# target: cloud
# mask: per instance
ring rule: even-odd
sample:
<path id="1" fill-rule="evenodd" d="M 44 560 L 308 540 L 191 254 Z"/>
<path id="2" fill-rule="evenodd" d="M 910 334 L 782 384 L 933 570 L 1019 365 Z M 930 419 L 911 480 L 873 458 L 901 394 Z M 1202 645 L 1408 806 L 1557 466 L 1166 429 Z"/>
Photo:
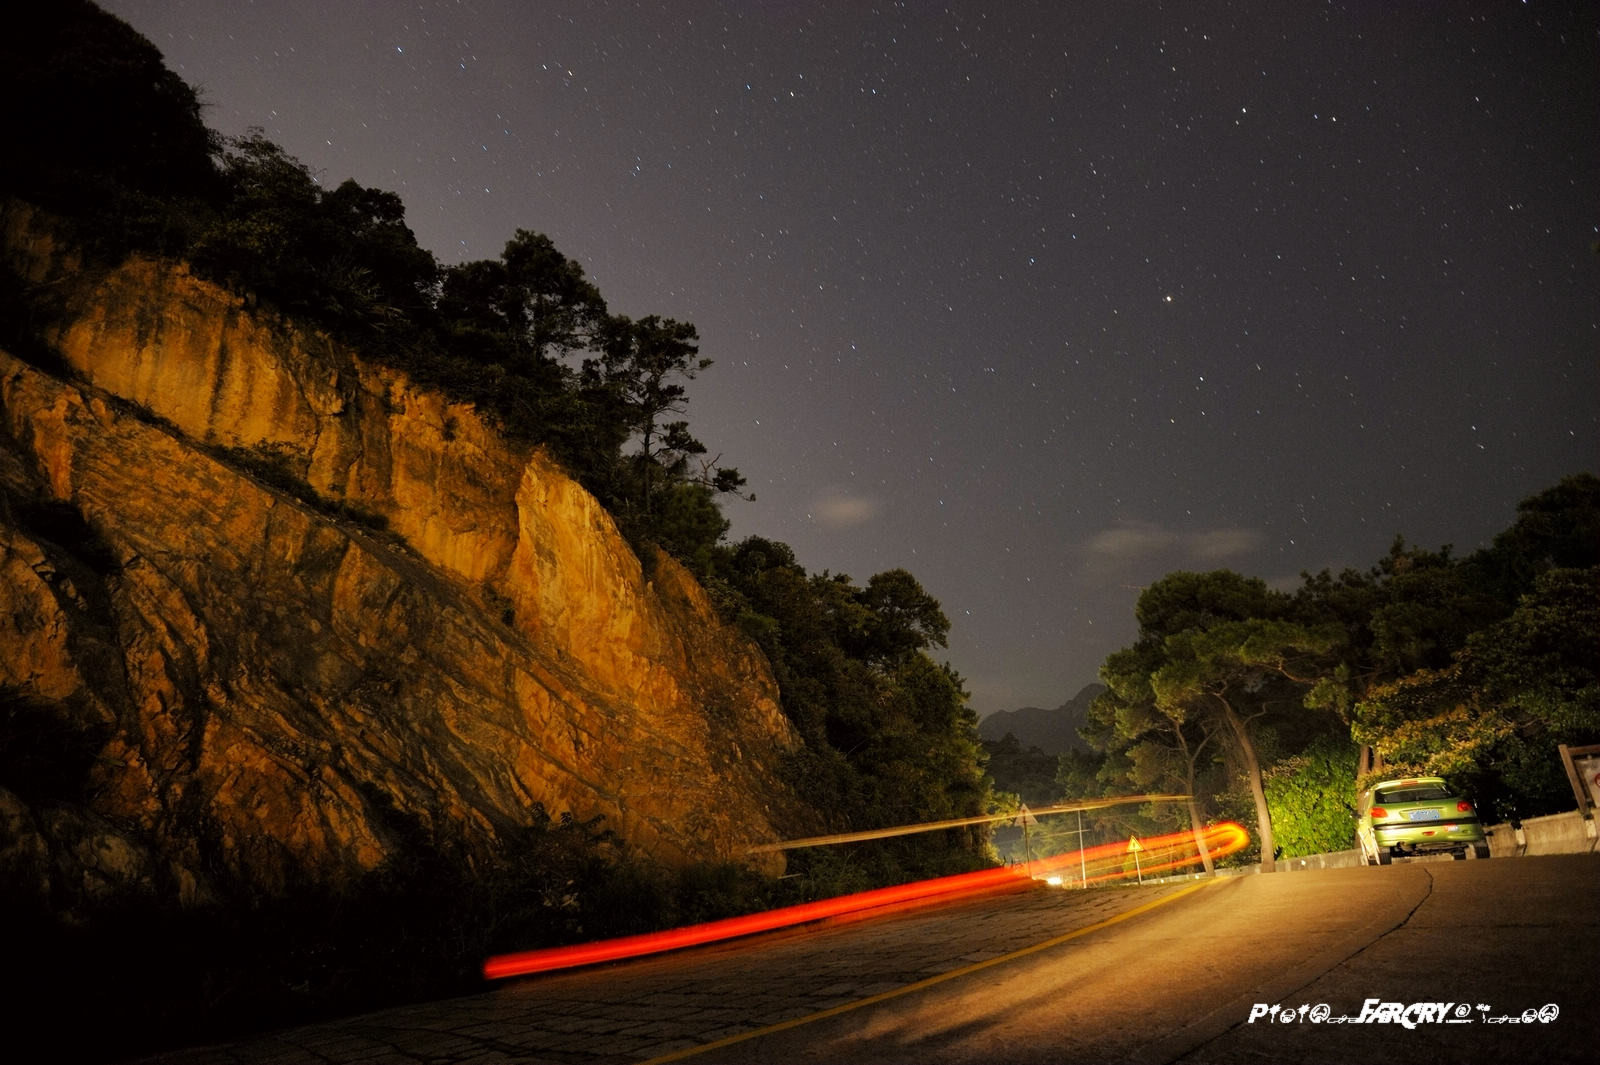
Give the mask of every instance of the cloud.
<path id="1" fill-rule="evenodd" d="M 1236 527 L 1211 530 L 1193 534 L 1185 538 L 1187 548 L 1198 558 L 1207 561 L 1223 561 L 1249 554 L 1264 545 L 1265 537 L 1257 530 Z"/>
<path id="2" fill-rule="evenodd" d="M 838 492 L 828 492 L 812 504 L 811 515 L 818 524 L 829 529 L 840 530 L 858 527 L 871 521 L 881 510 L 879 502 L 866 497 Z"/>
<path id="3" fill-rule="evenodd" d="M 1217 567 L 1246 556 L 1263 546 L 1266 538 L 1257 530 L 1239 527 L 1223 527 L 1205 530 L 1171 530 L 1151 522 L 1126 522 L 1094 534 L 1084 544 L 1091 567 L 1103 569 L 1133 566 L 1158 562 L 1171 568 L 1199 565 Z"/>
<path id="4" fill-rule="evenodd" d="M 1179 540 L 1175 534 L 1148 523 L 1126 523 L 1116 528 L 1105 530 L 1092 536 L 1086 546 L 1090 556 L 1109 561 L 1131 561 L 1157 554 L 1169 549 Z"/>

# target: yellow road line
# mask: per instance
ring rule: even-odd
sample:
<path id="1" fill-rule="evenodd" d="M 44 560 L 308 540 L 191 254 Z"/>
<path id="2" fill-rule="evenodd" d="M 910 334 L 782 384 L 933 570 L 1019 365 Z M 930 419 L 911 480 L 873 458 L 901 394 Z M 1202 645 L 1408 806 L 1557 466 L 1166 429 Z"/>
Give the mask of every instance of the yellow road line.
<path id="1" fill-rule="evenodd" d="M 708 1052 L 798 1027 L 890 1000 L 1028 956 L 1117 924 L 1187 896 L 1220 881 L 1206 880 L 1095 923 L 1006 954 L 931 977 L 885 992 L 699 1046 L 676 1051 L 641 1062 L 637 1065 L 662 1065 L 687 1059 Z"/>

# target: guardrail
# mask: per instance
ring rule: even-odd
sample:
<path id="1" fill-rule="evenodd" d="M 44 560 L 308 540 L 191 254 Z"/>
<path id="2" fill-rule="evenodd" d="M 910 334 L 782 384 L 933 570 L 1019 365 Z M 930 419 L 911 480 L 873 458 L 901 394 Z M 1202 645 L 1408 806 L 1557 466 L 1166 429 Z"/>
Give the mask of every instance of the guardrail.
<path id="1" fill-rule="evenodd" d="M 1519 829 L 1508 824 L 1495 825 L 1486 830 L 1492 857 L 1517 857 L 1528 855 L 1567 853 L 1592 853 L 1596 851 L 1597 827 L 1594 819 L 1584 817 L 1580 811 L 1573 810 L 1564 813 L 1524 819 Z"/>

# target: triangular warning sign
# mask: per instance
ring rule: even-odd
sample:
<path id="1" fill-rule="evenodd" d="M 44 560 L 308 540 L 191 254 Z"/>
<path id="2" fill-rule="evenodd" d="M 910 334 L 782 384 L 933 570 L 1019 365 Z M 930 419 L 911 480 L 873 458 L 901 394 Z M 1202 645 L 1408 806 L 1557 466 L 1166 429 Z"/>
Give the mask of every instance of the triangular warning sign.
<path id="1" fill-rule="evenodd" d="M 1141 851 L 1145 849 L 1139 841 L 1136 836 L 1131 836 L 1127 850 L 1131 853 Z"/>
<path id="2" fill-rule="evenodd" d="M 1036 818 L 1031 812 L 1026 804 L 1021 804 L 1019 814 L 1013 823 L 1026 826 L 1029 825 L 1034 825 L 1038 823 Z"/>

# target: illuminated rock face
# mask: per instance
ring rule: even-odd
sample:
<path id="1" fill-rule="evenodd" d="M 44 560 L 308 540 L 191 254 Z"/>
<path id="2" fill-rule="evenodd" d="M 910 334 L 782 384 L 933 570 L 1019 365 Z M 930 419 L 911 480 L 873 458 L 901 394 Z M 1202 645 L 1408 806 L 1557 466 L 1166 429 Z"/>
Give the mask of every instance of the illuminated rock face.
<path id="1" fill-rule="evenodd" d="M 467 407 L 450 404 L 320 337 L 248 312 L 238 299 L 173 267 L 136 261 L 92 282 L 76 281 L 52 340 L 77 380 L 0 352 L 0 692 L 13 737 L 37 738 L 67 771 L 36 780 L 47 761 L 0 758 L 18 784 L 0 778 L 0 867 L 93 895 L 164 884 L 199 899 L 222 872 L 271 888 L 294 874 L 334 883 L 379 864 L 394 849 L 397 819 L 482 853 L 507 829 L 530 823 L 533 806 L 602 822 L 635 847 L 668 862 L 732 858 L 805 816 L 778 780 L 779 759 L 798 743 L 778 707 L 776 687 L 758 649 L 718 621 L 702 589 L 671 559 L 659 558 L 648 577 L 603 508 L 543 456 L 508 444 Z M 60 268 L 44 241 L 18 239 L 14 217 L 10 254 L 20 272 L 38 282 Z"/>

